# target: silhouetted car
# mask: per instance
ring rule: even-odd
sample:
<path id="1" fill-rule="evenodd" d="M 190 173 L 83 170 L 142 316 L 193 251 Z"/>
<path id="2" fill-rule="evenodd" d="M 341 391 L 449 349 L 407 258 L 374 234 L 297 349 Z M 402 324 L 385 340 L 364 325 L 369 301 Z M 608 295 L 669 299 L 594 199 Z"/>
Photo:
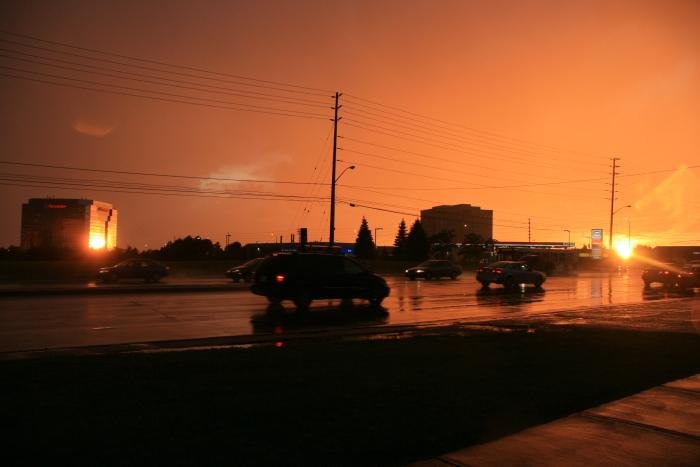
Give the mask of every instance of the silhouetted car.
<path id="1" fill-rule="evenodd" d="M 156 282 L 169 274 L 169 268 L 155 261 L 147 259 L 128 259 L 113 266 L 100 268 L 98 272 L 98 279 L 107 282 L 113 282 L 123 279 L 142 279 L 147 282 Z"/>
<path id="2" fill-rule="evenodd" d="M 447 277 L 454 279 L 462 273 L 461 267 L 446 260 L 428 260 L 414 267 L 410 268 L 405 271 L 406 276 L 411 280 L 414 280 L 421 277 L 429 280 L 434 278 Z"/>
<path id="3" fill-rule="evenodd" d="M 649 288 L 654 283 L 659 283 L 668 288 L 672 287 L 676 284 L 677 276 L 680 272 L 680 268 L 672 263 L 662 263 L 662 264 L 646 267 L 642 273 L 642 278 L 645 288 Z"/>
<path id="4" fill-rule="evenodd" d="M 683 289 L 696 288 L 700 288 L 700 264 L 691 264 L 683 268 L 681 272 L 677 274 L 676 279 L 676 284 L 678 288 Z"/>
<path id="5" fill-rule="evenodd" d="M 366 299 L 373 305 L 379 305 L 389 293 L 389 288 L 383 278 L 371 272 L 352 259 L 338 255 L 315 253 L 292 253 L 274 255 L 264 259 L 255 273 L 251 290 L 255 294 L 266 296 L 271 303 L 279 303 L 284 300 L 293 300 L 298 310 L 306 310 L 314 299 Z"/>
<path id="6" fill-rule="evenodd" d="M 264 259 L 265 258 L 256 258 L 238 266 L 232 268 L 226 271 L 225 276 L 231 278 L 235 282 L 239 282 L 242 280 L 245 282 L 251 282 L 254 272 Z"/>
<path id="7" fill-rule="evenodd" d="M 476 279 L 481 283 L 483 287 L 487 287 L 492 283 L 501 284 L 506 288 L 512 288 L 519 284 L 532 284 L 536 287 L 540 287 L 546 279 L 545 273 L 534 270 L 525 261 L 501 261 L 477 269 Z"/>

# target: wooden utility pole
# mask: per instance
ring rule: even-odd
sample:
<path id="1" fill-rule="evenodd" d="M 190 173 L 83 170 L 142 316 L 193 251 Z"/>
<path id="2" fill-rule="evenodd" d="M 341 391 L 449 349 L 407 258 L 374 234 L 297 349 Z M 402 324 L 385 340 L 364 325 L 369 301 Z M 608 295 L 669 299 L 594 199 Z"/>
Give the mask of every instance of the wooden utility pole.
<path id="1" fill-rule="evenodd" d="M 333 120 L 334 126 L 332 164 L 331 187 L 330 215 L 329 238 L 329 247 L 333 248 L 334 244 L 335 216 L 335 190 L 336 184 L 337 140 L 338 121 L 339 121 L 338 115 L 339 105 L 339 99 L 342 94 L 336 91 L 335 95 L 334 118 Z"/>
<path id="2" fill-rule="evenodd" d="M 616 163 L 621 159 L 613 156 L 612 161 L 612 179 L 610 201 L 611 201 L 610 208 L 609 238 L 609 251 L 612 251 L 613 235 L 614 204 L 615 200 L 616 186 L 616 169 L 620 167 Z"/>

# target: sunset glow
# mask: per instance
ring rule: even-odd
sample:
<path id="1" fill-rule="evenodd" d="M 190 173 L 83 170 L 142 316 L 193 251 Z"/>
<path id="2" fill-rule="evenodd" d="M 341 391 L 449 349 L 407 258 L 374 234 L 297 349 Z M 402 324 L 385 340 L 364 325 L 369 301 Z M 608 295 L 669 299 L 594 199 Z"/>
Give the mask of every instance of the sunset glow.
<path id="1" fill-rule="evenodd" d="M 493 212 L 493 236 L 495 240 L 588 243 L 591 229 L 602 228 L 609 239 L 611 158 L 618 158 L 613 234 L 626 233 L 628 226 L 644 245 L 690 245 L 698 243 L 700 184 L 698 157 L 700 117 L 700 8 L 697 2 L 558 2 L 551 0 L 528 2 L 407 2 L 310 2 L 302 9 L 294 2 L 254 2 L 242 13 L 233 1 L 203 10 L 186 2 L 154 31 L 151 18 L 162 14 L 158 5 L 145 1 L 125 10 L 111 2 L 44 2 L 40 15 L 20 1 L 0 5 L 1 43 L 9 55 L 1 60 L 11 77 L 4 77 L 1 96 L 13 124 L 0 127 L 9 162 L 0 208 L 6 217 L 0 227 L 0 245 L 16 244 L 20 227 L 16 209 L 25 199 L 46 196 L 99 199 L 118 207 L 129 219 L 119 223 L 119 239 L 109 230 L 105 240 L 89 241 L 91 249 L 153 245 L 194 233 L 224 244 L 226 238 L 243 243 L 287 241 L 303 226 L 310 241 L 328 241 L 333 148 L 337 147 L 337 175 L 352 165 L 339 181 L 334 217 L 336 242 L 354 242 L 363 216 L 371 229 L 381 228 L 380 245 L 391 246 L 402 218 L 410 226 L 424 209 L 442 205 L 470 204 Z M 99 57 L 73 57 L 81 66 L 64 62 L 66 52 L 82 55 L 81 48 L 96 49 Z M 165 72 L 143 69 L 143 60 L 170 64 Z M 334 143 L 333 109 L 335 92 L 339 94 L 337 139 Z M 122 63 L 119 74 L 110 72 L 114 59 Z M 83 19 L 85 10 L 94 12 L 90 21 Z M 12 163 L 46 164 L 43 168 Z"/>
<path id="2" fill-rule="evenodd" d="M 97 250 L 104 249 L 106 244 L 105 243 L 104 237 L 99 234 L 94 234 L 94 233 L 90 235 L 89 244 L 89 248 L 95 250 Z"/>
<path id="3" fill-rule="evenodd" d="M 626 260 L 630 258 L 633 254 L 633 245 L 626 239 L 619 239 L 614 242 L 614 248 L 616 253 L 622 258 Z"/>

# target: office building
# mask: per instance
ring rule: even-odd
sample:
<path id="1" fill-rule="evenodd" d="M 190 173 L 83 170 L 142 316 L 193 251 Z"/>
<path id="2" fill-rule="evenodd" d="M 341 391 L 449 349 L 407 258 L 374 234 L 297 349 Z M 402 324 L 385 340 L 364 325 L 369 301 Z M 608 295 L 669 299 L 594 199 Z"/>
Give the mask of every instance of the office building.
<path id="1" fill-rule="evenodd" d="M 116 247 L 117 235 L 117 211 L 111 204 L 99 201 L 83 199 L 34 198 L 22 205 L 21 244 L 22 249 L 39 248 L 70 249 L 77 251 L 92 249 L 96 250 L 105 249 L 110 250 Z"/>
<path id="2" fill-rule="evenodd" d="M 421 222 L 428 237 L 443 231 L 451 231 L 454 235 L 454 241 L 458 243 L 462 242 L 467 234 L 472 233 L 479 235 L 485 240 L 493 238 L 493 210 L 484 210 L 476 206 L 472 206 L 469 204 L 461 204 L 457 205 L 446 205 L 436 206 L 426 210 L 421 210 Z"/>

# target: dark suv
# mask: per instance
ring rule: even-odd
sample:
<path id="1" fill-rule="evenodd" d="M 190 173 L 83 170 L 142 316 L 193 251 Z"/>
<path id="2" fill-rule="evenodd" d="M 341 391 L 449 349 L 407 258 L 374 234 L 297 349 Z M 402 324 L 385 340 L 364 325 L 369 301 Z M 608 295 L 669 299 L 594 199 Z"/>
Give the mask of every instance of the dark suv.
<path id="1" fill-rule="evenodd" d="M 278 303 L 284 300 L 293 300 L 298 310 L 306 310 L 314 299 L 366 299 L 373 305 L 379 305 L 390 292 L 385 279 L 372 273 L 352 259 L 340 255 L 312 253 L 275 254 L 265 259 L 256 270 L 251 291 L 256 294 L 266 296 L 271 303 Z"/>

